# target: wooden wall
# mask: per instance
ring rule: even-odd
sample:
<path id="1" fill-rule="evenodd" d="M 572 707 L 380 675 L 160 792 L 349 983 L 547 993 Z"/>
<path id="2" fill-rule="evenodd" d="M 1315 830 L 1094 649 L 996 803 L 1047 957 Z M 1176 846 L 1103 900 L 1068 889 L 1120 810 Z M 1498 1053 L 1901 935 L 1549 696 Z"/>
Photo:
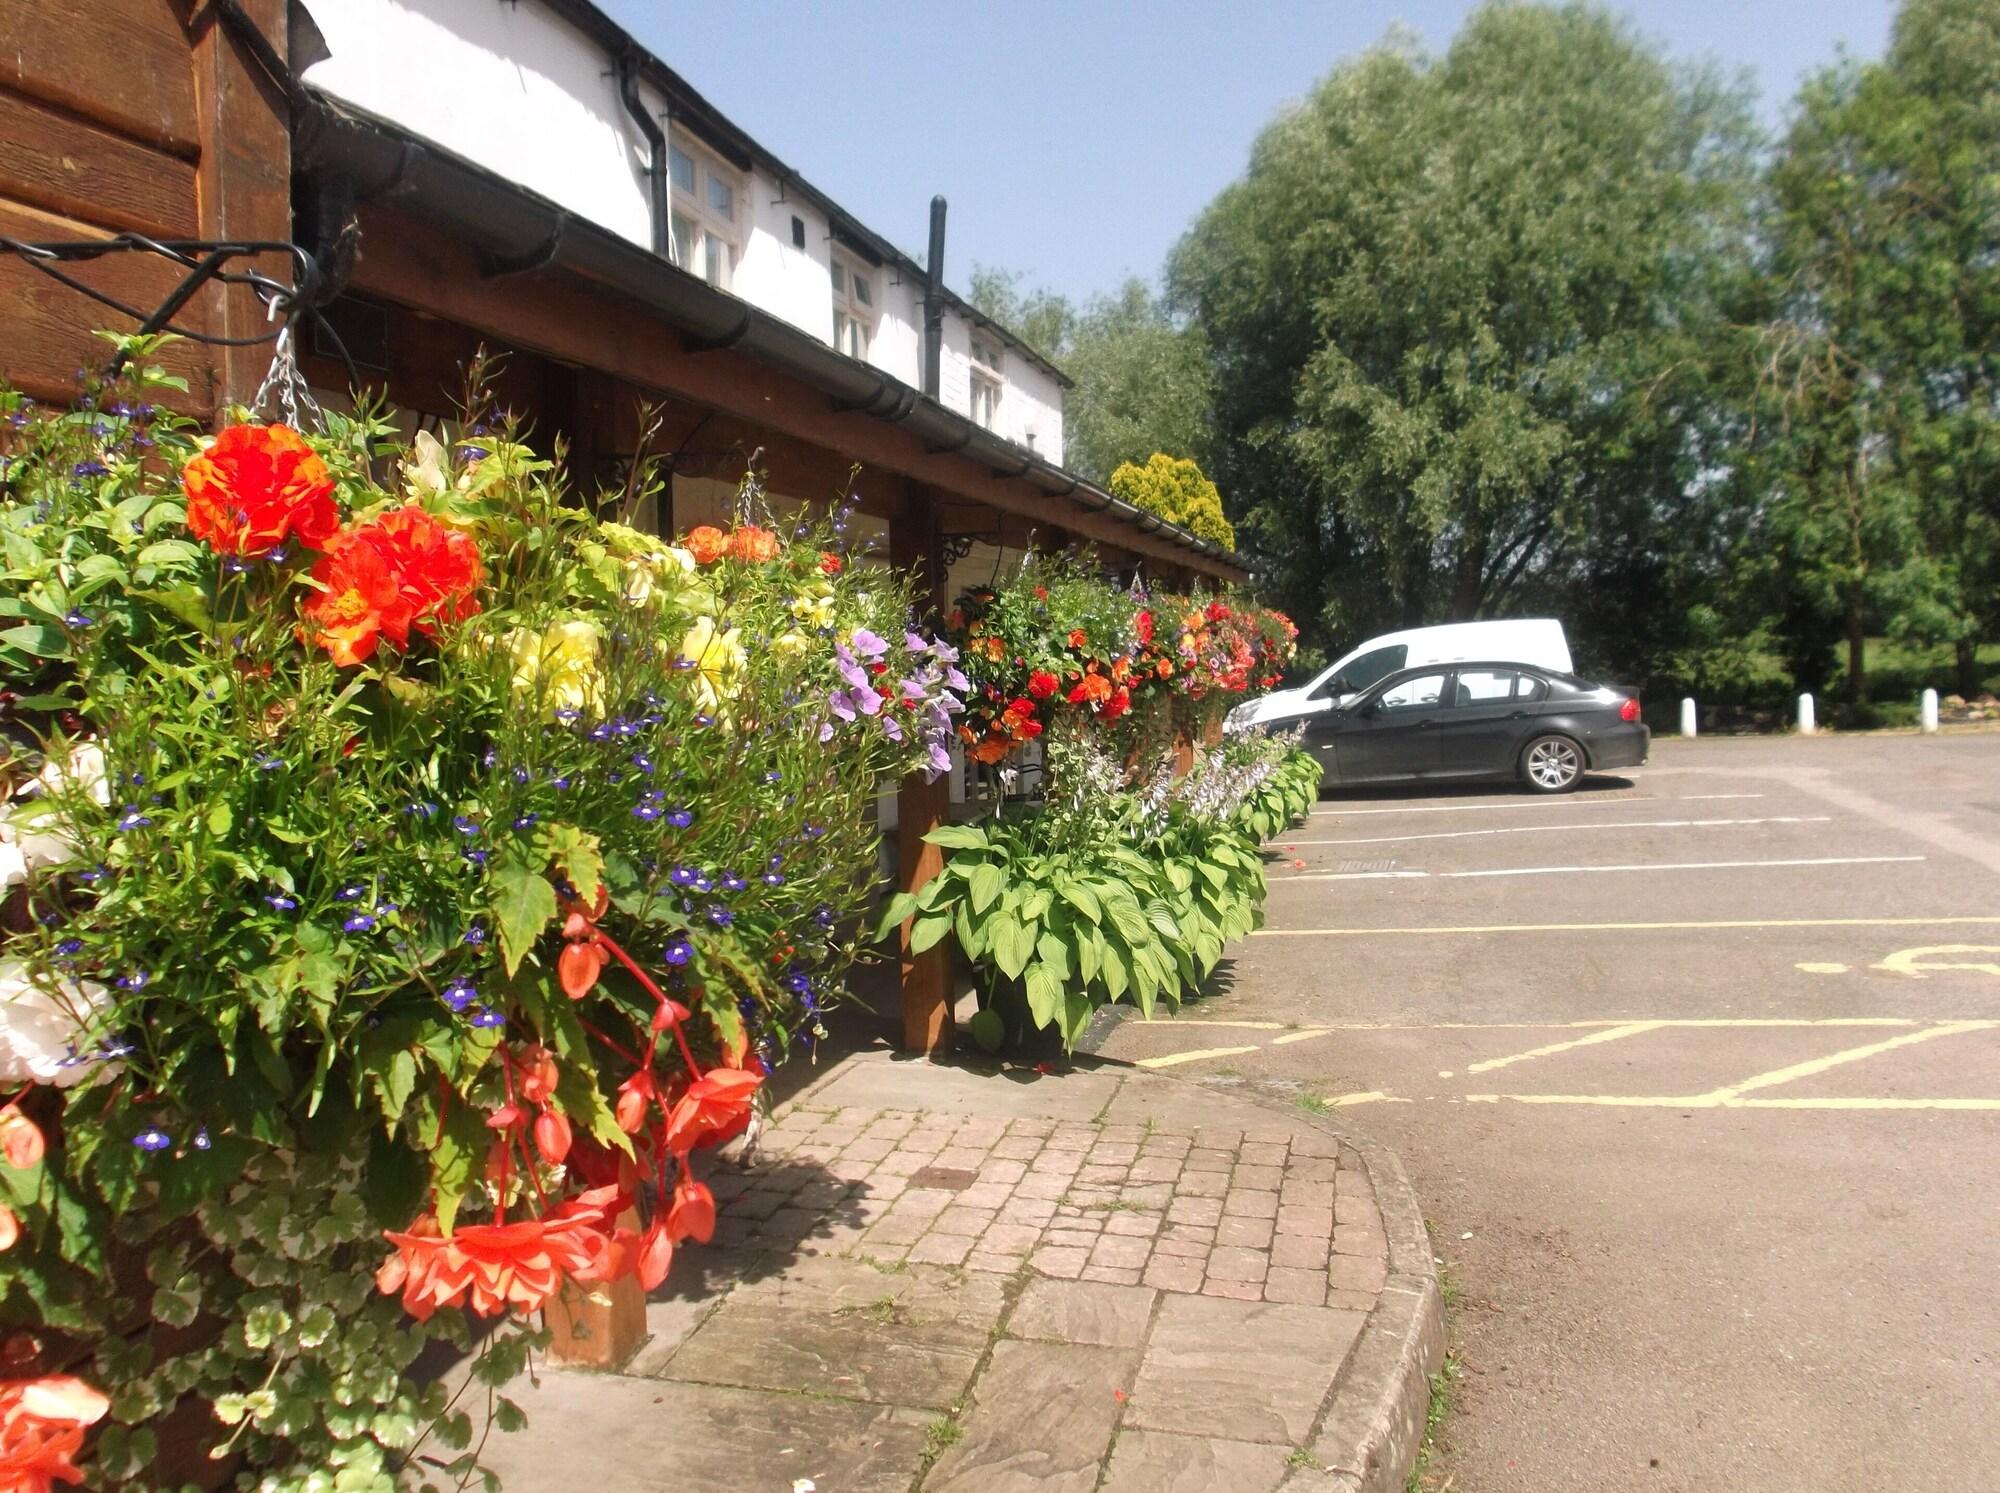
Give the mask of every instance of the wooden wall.
<path id="1" fill-rule="evenodd" d="M 32 241 L 90 239 L 132 230 L 153 237 L 287 239 L 290 235 L 290 153 L 286 104 L 205 0 L 5 0 L 0 5 L 0 235 Z M 107 355 L 94 330 L 133 330 L 135 323 L 31 269 L 11 254 L 0 254 L 0 373 L 38 399 L 60 401 L 73 391 L 78 368 Z M 190 407 L 207 415 L 222 398 L 248 398 L 269 360 L 266 346 L 231 351 L 181 343 L 163 360 L 191 381 Z M 70 268 L 69 273 L 139 309 L 150 310 L 178 282 L 179 269 L 151 256 L 123 254 Z M 228 336 L 253 335 L 267 326 L 261 304 L 248 292 L 212 288 L 187 309 L 181 324 Z M 286 0 L 245 0 L 244 9 L 279 52 L 284 52 Z M 283 256 L 258 264 L 267 274 L 290 279 Z"/>

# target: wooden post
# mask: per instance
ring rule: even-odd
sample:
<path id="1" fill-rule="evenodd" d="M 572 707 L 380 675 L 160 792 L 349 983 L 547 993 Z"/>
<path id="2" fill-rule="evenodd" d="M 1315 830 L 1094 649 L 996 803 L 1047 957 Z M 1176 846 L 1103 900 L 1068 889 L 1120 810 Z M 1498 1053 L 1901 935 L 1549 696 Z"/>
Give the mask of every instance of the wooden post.
<path id="1" fill-rule="evenodd" d="M 195 106 L 200 152 L 196 173 L 197 223 L 202 238 L 279 241 L 291 239 L 291 162 L 289 104 L 213 6 L 199 9 L 192 32 Z M 272 356 L 268 342 L 248 346 L 211 348 L 217 412 L 226 404 L 251 400 Z M 208 332 L 227 337 L 250 337 L 272 329 L 263 302 L 247 286 L 205 292 Z M 287 0 L 245 0 L 243 10 L 281 58 L 287 49 Z M 255 267 L 288 284 L 295 267 L 283 254 L 255 260 Z M 227 267 L 233 271 L 251 267 L 241 260 Z"/>
<path id="2" fill-rule="evenodd" d="M 614 1281 L 588 1288 L 570 1282 L 548 1303 L 543 1312 L 552 1336 L 549 1351 L 552 1361 L 579 1367 L 614 1369 L 627 1363 L 648 1338 L 645 1295 L 634 1274 L 627 1273 Z M 618 1222 L 621 1227 L 638 1228 L 638 1213 L 630 1209 Z"/>
<path id="3" fill-rule="evenodd" d="M 949 936 L 921 954 L 910 951 L 910 922 L 900 932 L 904 1049 L 937 1057 L 952 1047 L 952 1021 L 950 1001 L 951 941 Z M 927 783 L 920 773 L 904 777 L 898 795 L 898 888 L 914 892 L 942 872 L 943 852 L 922 837 L 946 821 L 949 809 L 949 778 Z M 890 521 L 891 564 L 899 571 L 917 574 L 920 606 L 940 614 L 945 608 L 943 565 L 938 541 L 935 509 L 928 493 L 913 487 L 907 503 Z"/>

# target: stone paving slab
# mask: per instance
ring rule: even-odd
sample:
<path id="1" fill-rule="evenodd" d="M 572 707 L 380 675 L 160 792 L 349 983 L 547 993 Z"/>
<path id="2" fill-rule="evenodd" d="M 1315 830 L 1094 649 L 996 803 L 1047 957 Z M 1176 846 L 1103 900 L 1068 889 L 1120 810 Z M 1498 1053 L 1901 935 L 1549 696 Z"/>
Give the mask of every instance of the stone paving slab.
<path id="1" fill-rule="evenodd" d="M 1176 1080 L 1107 1065 L 1061 1074 L 983 1071 L 869 1055 L 848 1059 L 772 1117 L 753 1159 L 713 1170 L 720 1215 L 714 1244 L 684 1249 L 647 1315 L 653 1337 L 621 1373 L 550 1372 L 508 1391 L 529 1414 L 529 1431 L 491 1439 L 487 1459 L 513 1488 L 780 1489 L 808 1477 L 821 1493 L 878 1487 L 953 1492 L 1222 1490 L 1401 1487 L 1413 1410 L 1435 1358 L 1437 1301 L 1421 1219 L 1392 1156 L 1321 1121 L 1230 1099 Z M 727 1472 L 701 1460 L 728 1445 Z"/>

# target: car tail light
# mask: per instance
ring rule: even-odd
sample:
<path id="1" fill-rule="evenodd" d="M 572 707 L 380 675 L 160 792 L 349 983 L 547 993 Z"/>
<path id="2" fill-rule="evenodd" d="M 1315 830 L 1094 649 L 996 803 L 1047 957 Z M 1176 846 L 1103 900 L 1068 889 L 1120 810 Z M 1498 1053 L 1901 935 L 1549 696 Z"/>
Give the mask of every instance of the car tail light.
<path id="1" fill-rule="evenodd" d="M 1633 723 L 1639 721 L 1641 716 L 1640 702 L 1635 698 L 1626 698 L 1621 702 L 1619 710 L 1619 717 L 1622 722 Z"/>

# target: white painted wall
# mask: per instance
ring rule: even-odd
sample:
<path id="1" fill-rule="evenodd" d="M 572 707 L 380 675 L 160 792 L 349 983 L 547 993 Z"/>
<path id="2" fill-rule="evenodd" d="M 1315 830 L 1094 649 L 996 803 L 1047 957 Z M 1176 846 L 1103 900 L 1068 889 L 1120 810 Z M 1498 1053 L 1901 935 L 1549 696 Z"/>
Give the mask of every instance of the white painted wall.
<path id="1" fill-rule="evenodd" d="M 651 243 L 646 143 L 623 105 L 609 58 L 593 41 L 533 0 L 303 0 L 332 54 L 305 71 L 308 83 L 534 190 L 584 219 L 643 246 Z M 759 170 L 744 174 L 738 212 L 741 239 L 731 292 L 825 342 L 832 342 L 831 245 L 826 217 Z M 1062 459 L 1062 390 L 1053 378 L 1009 347 L 996 432 L 1059 463 Z M 912 386 L 921 387 L 922 291 L 915 278 L 888 264 L 874 271 L 879 311 L 868 362 Z M 970 414 L 969 324 L 961 314 L 946 311 L 940 400 L 958 413 Z M 642 86 L 642 96 L 659 118 L 665 100 Z M 793 244 L 793 216 L 805 225 L 804 247 Z"/>

